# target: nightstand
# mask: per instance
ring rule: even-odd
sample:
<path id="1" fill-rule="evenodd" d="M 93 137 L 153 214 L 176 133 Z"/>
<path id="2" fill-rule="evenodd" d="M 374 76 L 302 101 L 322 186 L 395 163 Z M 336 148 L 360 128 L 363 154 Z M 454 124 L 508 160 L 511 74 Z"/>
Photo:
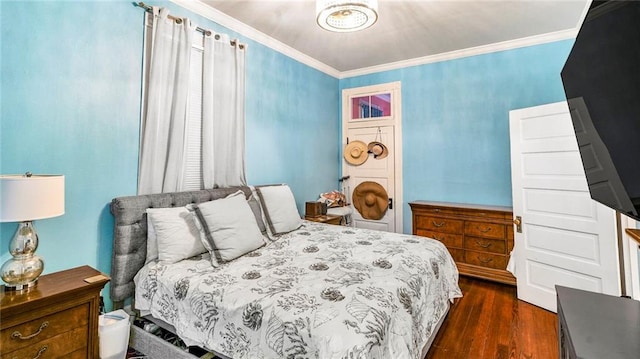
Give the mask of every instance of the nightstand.
<path id="1" fill-rule="evenodd" d="M 70 358 L 98 358 L 98 327 L 100 292 L 109 279 L 106 275 L 88 266 L 84 266 L 41 276 L 36 286 L 28 291 L 21 292 L 5 291 L 4 285 L 0 287 L 0 357 L 13 358 L 61 357 Z"/>
<path id="2" fill-rule="evenodd" d="M 342 223 L 342 216 L 334 215 L 322 215 L 318 216 L 305 216 L 305 220 L 322 223 L 324 223 L 336 225 L 341 225 Z"/>

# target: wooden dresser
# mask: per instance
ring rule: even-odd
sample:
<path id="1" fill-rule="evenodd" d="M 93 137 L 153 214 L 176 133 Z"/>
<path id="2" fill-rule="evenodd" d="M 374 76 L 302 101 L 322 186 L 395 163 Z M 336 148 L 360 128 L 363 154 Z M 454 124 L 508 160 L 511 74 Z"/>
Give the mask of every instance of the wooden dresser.
<path id="1" fill-rule="evenodd" d="M 16 358 L 98 358 L 98 324 L 100 297 L 100 291 L 108 281 L 108 277 L 88 266 L 83 266 L 72 269 L 41 276 L 36 286 L 28 291 L 20 292 L 4 291 L 4 285 L 0 289 L 0 357 L 9 359 Z"/>
<path id="2" fill-rule="evenodd" d="M 495 281 L 508 284 L 515 285 L 516 279 L 506 268 L 509 259 L 509 255 L 514 245 L 512 209 L 508 207 L 488 206 L 422 201 L 410 202 L 412 212 L 413 234 L 436 239 L 444 243 L 452 255 L 461 274 Z"/>

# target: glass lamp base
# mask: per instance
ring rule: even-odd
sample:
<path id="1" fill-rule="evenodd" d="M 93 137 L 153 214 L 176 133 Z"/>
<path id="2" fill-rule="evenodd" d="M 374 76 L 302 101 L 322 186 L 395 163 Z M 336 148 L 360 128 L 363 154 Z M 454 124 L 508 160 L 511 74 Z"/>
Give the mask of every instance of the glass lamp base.
<path id="1" fill-rule="evenodd" d="M 25 284 L 15 285 L 9 285 L 5 284 L 4 287 L 4 291 L 6 292 L 21 291 L 27 291 L 35 287 L 36 285 L 38 280 L 37 279 L 33 281 Z"/>
<path id="2" fill-rule="evenodd" d="M 44 263 L 41 257 L 35 255 L 31 255 L 25 258 L 12 258 L 5 262 L 0 270 L 2 280 L 6 283 L 5 290 L 15 290 L 19 291 L 31 288 L 36 285 L 38 277 L 42 274 L 44 267 Z"/>
<path id="3" fill-rule="evenodd" d="M 36 284 L 38 278 L 42 273 L 44 269 L 44 262 L 42 258 L 35 254 L 38 244 L 38 236 L 32 221 L 25 221 L 20 223 L 16 232 L 9 244 L 9 252 L 13 257 L 5 262 L 0 269 L 0 276 L 6 284 L 5 290 L 23 290 L 31 288 Z"/>

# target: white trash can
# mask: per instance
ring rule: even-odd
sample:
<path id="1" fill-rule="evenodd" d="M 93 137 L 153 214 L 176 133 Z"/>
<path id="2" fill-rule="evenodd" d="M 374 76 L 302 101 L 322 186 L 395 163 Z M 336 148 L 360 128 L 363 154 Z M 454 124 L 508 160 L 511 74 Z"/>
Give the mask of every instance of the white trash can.
<path id="1" fill-rule="evenodd" d="M 124 359 L 127 353 L 130 330 L 130 316 L 123 309 L 110 312 L 99 316 L 99 353 L 100 359 Z"/>

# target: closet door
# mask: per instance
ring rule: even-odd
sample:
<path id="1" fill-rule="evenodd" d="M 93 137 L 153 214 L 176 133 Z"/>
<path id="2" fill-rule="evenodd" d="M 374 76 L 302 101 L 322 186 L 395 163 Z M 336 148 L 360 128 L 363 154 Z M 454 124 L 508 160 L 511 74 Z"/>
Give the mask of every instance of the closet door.
<path id="1" fill-rule="evenodd" d="M 379 158 L 370 153 L 365 162 L 361 164 L 355 165 L 342 158 L 342 176 L 347 179 L 343 180 L 342 189 L 353 210 L 352 220 L 355 227 L 402 233 L 403 225 L 402 173 L 401 88 L 400 82 L 382 84 L 356 88 L 344 89 L 342 93 L 342 156 L 347 145 L 350 141 L 361 141 L 367 144 L 375 141 L 380 142 L 386 146 L 388 154 Z M 352 203 L 352 193 L 358 185 L 365 181 L 369 181 L 377 183 L 384 188 L 390 201 L 386 212 L 383 218 L 376 220 L 363 218 Z"/>

